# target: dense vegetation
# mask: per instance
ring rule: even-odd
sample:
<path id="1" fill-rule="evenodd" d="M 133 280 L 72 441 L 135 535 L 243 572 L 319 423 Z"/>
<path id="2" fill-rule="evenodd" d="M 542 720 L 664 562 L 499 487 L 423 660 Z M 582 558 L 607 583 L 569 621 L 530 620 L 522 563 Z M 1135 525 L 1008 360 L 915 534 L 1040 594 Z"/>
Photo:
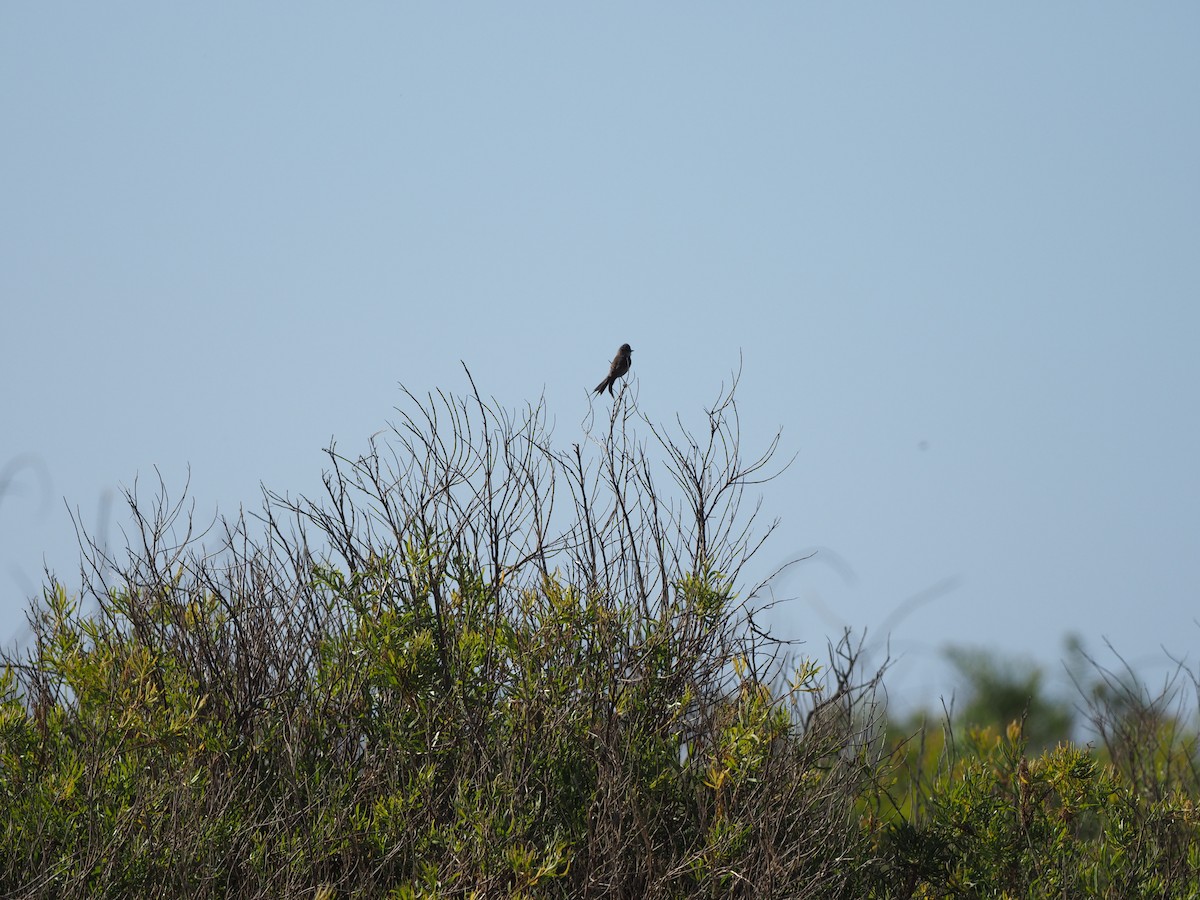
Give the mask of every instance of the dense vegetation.
<path id="1" fill-rule="evenodd" d="M 555 449 L 540 405 L 514 416 L 478 396 L 409 398 L 387 440 L 350 459 L 333 448 L 321 500 L 266 494 L 261 512 L 195 534 L 185 501 L 128 495 L 134 526 L 124 559 L 85 545 L 86 581 L 78 593 L 51 579 L 31 614 L 32 645 L 5 658 L 0 690 L 0 895 L 27 897 L 225 896 L 560 897 L 1200 897 L 1200 794 L 1194 737 L 1176 689 L 1152 698 L 1131 677 L 1100 677 L 1087 693 L 1095 747 L 1047 741 L 1029 698 L 990 723 L 982 704 L 969 720 L 888 726 L 881 701 L 881 671 L 862 671 L 859 647 L 847 634 L 821 660 L 795 654 L 756 623 L 759 591 L 743 582 L 744 566 L 773 528 L 741 505 L 748 488 L 769 478 L 775 444 L 750 462 L 743 458 L 733 389 L 723 394 L 696 433 L 643 420 L 624 392 L 603 424 L 566 449 Z"/>

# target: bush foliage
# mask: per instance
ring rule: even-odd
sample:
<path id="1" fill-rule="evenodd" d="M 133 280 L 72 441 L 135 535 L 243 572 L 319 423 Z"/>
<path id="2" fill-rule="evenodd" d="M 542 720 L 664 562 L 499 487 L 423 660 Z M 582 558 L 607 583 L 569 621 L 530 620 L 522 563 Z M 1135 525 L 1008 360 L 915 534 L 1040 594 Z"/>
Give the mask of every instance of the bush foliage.
<path id="1" fill-rule="evenodd" d="M 1019 722 L 1006 729 L 932 730 L 888 736 L 878 700 L 882 672 L 862 672 L 860 649 L 846 634 L 821 662 L 797 654 L 756 625 L 761 585 L 744 585 L 745 564 L 774 528 L 743 502 L 748 488 L 769 478 L 778 437 L 760 457 L 743 459 L 733 387 L 721 396 L 696 432 L 644 420 L 624 392 L 608 418 L 567 449 L 555 449 L 542 405 L 514 415 L 472 393 L 407 399 L 395 425 L 363 455 L 348 458 L 332 447 L 321 499 L 265 494 L 262 509 L 196 534 L 186 501 L 127 494 L 134 526 L 127 556 L 116 560 L 85 541 L 85 583 L 77 595 L 52 578 L 30 615 L 34 638 L 22 655 L 6 655 L 0 682 L 0 895 L 31 897 L 219 896 L 564 897 L 1194 897 L 1200 865 L 1195 748 L 1179 716 L 1160 714 L 1116 679 L 1093 697 L 1102 750 L 1064 745 L 1030 754 Z"/>

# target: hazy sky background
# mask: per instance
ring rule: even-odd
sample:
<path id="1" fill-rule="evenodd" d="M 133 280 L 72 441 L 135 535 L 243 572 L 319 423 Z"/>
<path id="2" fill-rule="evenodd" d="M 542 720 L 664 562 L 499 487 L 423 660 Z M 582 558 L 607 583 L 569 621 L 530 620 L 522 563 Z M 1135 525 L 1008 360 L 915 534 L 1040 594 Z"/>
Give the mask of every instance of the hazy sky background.
<path id="1" fill-rule="evenodd" d="M 563 445 L 577 439 L 593 387 L 621 342 L 632 343 L 641 407 L 651 418 L 696 417 L 744 354 L 740 399 L 747 449 L 761 448 L 779 425 L 794 465 L 767 489 L 766 510 L 784 523 L 762 557 L 764 568 L 813 546 L 825 550 L 779 583 L 775 626 L 817 650 L 844 625 L 891 632 L 896 693 L 932 698 L 953 688 L 938 654 L 947 643 L 982 646 L 1056 666 L 1066 632 L 1098 652 L 1107 638 L 1131 661 L 1152 668 L 1172 653 L 1198 663 L 1200 600 L 1200 4 L 1066 4 L 474 4 L 5 4 L 0 7 L 0 374 L 0 637 L 7 646 L 28 636 L 22 611 L 46 564 L 77 585 L 77 553 L 66 503 L 119 543 L 120 487 L 161 474 L 176 493 L 189 476 L 200 514 L 258 505 L 260 483 L 290 493 L 315 491 L 331 436 L 353 453 L 392 417 L 398 388 L 465 390 L 464 360 L 484 392 L 513 407 L 544 395 Z"/>

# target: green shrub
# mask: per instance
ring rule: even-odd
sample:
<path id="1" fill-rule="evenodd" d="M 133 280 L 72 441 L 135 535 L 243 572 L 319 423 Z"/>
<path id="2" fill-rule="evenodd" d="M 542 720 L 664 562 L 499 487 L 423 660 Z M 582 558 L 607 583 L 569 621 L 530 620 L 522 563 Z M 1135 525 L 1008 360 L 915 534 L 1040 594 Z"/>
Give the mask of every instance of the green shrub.
<path id="1" fill-rule="evenodd" d="M 352 460 L 331 449 L 324 502 L 267 494 L 258 519 L 221 522 L 216 547 L 193 535 L 183 503 L 128 494 L 135 537 L 126 561 L 89 556 L 93 577 L 77 598 L 54 582 L 31 614 L 35 639 L 23 658 L 5 658 L 0 714 L 0 792 L 6 811 L 0 861 L 0 894 L 37 897 L 366 895 L 516 897 L 848 896 L 872 862 L 854 809 L 864 778 L 865 731 L 850 717 L 874 684 L 853 685 L 848 667 L 825 697 L 820 667 L 803 661 L 789 679 L 782 646 L 753 626 L 754 590 L 737 593 L 743 565 L 765 536 L 739 509 L 745 486 L 761 476 L 773 450 L 748 464 L 740 458 L 732 391 L 706 416 L 701 439 L 647 425 L 657 457 L 634 438 L 632 409 L 618 403 L 605 431 L 563 453 L 552 448 L 540 407 L 517 419 L 475 397 L 413 399 L 387 445 Z M 848 713 L 812 721 L 814 702 Z M 662 479 L 680 489 L 670 498 L 658 486 Z"/>

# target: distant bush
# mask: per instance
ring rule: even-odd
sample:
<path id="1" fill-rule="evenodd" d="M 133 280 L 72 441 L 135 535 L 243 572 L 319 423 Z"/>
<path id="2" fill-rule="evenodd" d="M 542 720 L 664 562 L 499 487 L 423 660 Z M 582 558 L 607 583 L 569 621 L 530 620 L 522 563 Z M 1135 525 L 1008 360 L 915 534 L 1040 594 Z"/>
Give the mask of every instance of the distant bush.
<path id="1" fill-rule="evenodd" d="M 939 754 L 940 768 L 907 814 L 876 830 L 880 858 L 886 860 L 894 889 L 884 895 L 910 897 L 1200 897 L 1200 818 L 1194 805 L 1195 792 L 1157 799 L 1140 796 L 1115 768 L 1102 764 L 1091 750 L 1065 744 L 1034 757 L 1025 756 L 1020 724 L 1014 723 L 1004 736 L 988 729 L 973 732 L 964 746 Z"/>
<path id="2" fill-rule="evenodd" d="M 1099 747 L 1072 745 L 1063 733 L 1057 745 L 1031 754 L 1027 725 L 1032 719 L 1038 747 L 1044 747 L 1051 732 L 1048 723 L 1069 721 L 1059 708 L 1038 695 L 1037 673 L 1003 678 L 997 660 L 986 653 L 965 661 L 962 671 L 972 675 L 966 714 L 945 718 L 940 728 L 890 726 L 891 763 L 880 767 L 881 778 L 868 819 L 886 875 L 880 897 L 1200 897 L 1200 783 L 1194 709 L 1197 681 L 1180 666 L 1158 694 L 1149 691 L 1126 665 L 1118 675 L 1077 651 L 1087 666 L 1076 671 L 1089 733 L 1099 739 Z M 1014 711 L 1017 717 L 997 729 L 997 711 Z"/>

